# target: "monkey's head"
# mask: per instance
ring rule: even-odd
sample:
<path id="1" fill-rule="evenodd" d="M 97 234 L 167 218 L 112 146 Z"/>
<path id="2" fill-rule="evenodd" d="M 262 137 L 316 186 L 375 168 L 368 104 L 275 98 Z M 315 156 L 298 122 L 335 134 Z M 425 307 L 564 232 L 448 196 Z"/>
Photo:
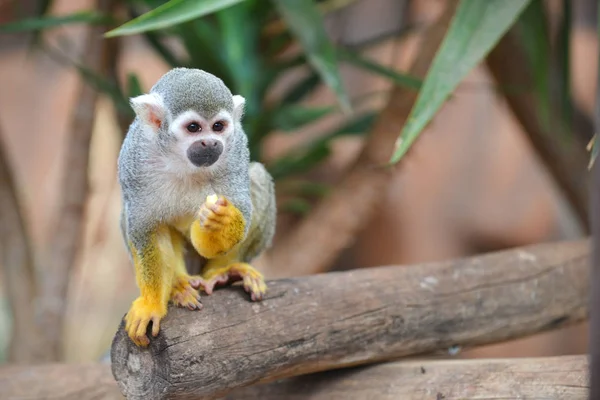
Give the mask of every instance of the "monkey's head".
<path id="1" fill-rule="evenodd" d="M 163 153 L 170 157 L 171 166 L 190 172 L 207 169 L 212 166 L 217 166 L 220 159 L 224 158 L 234 141 L 234 135 L 243 130 L 236 130 L 236 125 L 241 123 L 245 102 L 242 96 L 232 94 L 222 80 L 211 74 L 198 69 L 176 68 L 163 75 L 152 88 L 149 93 L 131 99 L 131 104 L 144 129 L 144 134 L 155 140 Z"/>

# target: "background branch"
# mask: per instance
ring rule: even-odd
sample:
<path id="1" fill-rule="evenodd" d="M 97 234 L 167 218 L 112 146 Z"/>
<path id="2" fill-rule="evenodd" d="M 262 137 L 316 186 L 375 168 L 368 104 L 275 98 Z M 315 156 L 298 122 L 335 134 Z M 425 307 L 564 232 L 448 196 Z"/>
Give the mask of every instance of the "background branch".
<path id="1" fill-rule="evenodd" d="M 39 358 L 47 358 L 44 354 L 47 350 L 40 343 L 37 339 L 37 329 L 34 318 L 34 301 L 37 295 L 32 248 L 22 213 L 16 187 L 9 163 L 8 157 L 2 141 L 0 141 L 0 222 L 0 251 L 1 263 L 4 270 L 5 284 L 12 317 L 12 329 L 9 350 L 8 361 L 15 363 L 30 363 Z"/>
<path id="2" fill-rule="evenodd" d="M 590 384 L 590 390 L 589 399 L 595 399 L 600 398 L 600 163 L 597 159 L 593 164 L 591 173 L 592 177 L 592 181 L 590 193 L 590 202 L 591 206 L 590 215 L 593 251 L 592 256 L 592 262 L 590 267 L 591 285 L 591 291 L 590 302 L 591 306 L 589 330 L 589 344 L 590 364 L 589 368 Z M 595 111 L 595 130 L 597 135 L 600 130 L 600 54 L 597 54 L 598 64 L 596 88 Z M 598 37 L 600 40 L 600 13 L 598 13 Z"/>
<path id="3" fill-rule="evenodd" d="M 41 328 L 44 333 L 40 338 L 45 342 L 44 346 L 48 349 L 51 361 L 61 359 L 62 347 L 62 333 L 68 285 L 82 239 L 84 210 L 87 199 L 88 185 L 88 167 L 90 144 L 94 123 L 98 91 L 83 81 L 80 86 L 70 126 L 65 155 L 65 168 L 62 178 L 60 196 L 53 229 L 57 234 L 53 235 L 47 250 L 47 264 L 43 270 L 43 277 L 41 281 L 40 320 Z M 108 51 L 107 41 L 102 35 L 106 30 L 107 26 L 91 26 L 84 47 L 83 64 L 89 67 L 91 71 L 104 76 L 109 66 L 110 55 Z M 99 12 L 108 14 L 115 3 L 115 0 L 97 0 L 96 8 Z"/>
<path id="4" fill-rule="evenodd" d="M 318 400 L 375 398 L 379 400 L 420 400 L 425 398 L 451 400 L 478 398 L 567 398 L 571 400 L 587 400 L 587 359 L 585 355 L 571 356 L 490 360 L 464 360 L 391 362 L 372 366 L 324 372 L 235 390 L 227 396 L 227 400 L 243 399 L 248 400 L 261 399 Z M 31 397 L 60 400 L 121 400 L 122 397 L 107 365 L 95 364 L 71 365 L 52 364 L 33 368 L 7 367 L 0 368 L 0 397 L 8 399 Z"/>
<path id="5" fill-rule="evenodd" d="M 97 364 L 53 364 L 23 367 L 15 366 L 0 367 L 0 398 L 9 400 L 36 399 L 69 400 L 124 400 L 111 374 L 109 365 Z"/>
<path id="6" fill-rule="evenodd" d="M 550 131 L 543 126 L 541 117 L 533 91 L 514 91 L 503 92 L 509 107 L 523 128 L 535 151 L 548 171 L 554 178 L 560 190 L 571 204 L 582 226 L 589 232 L 587 165 L 588 159 L 585 148 L 585 144 L 580 142 L 580 135 L 569 135 L 561 130 L 558 124 L 554 125 L 554 132 Z M 513 87 L 531 87 L 531 72 L 526 58 L 513 29 L 503 37 L 489 54 L 485 61 L 498 85 Z"/>
<path id="7" fill-rule="evenodd" d="M 236 390 L 226 397 L 227 400 L 277 400 L 281 399 L 292 400 L 310 399 L 315 400 L 348 399 L 407 400 L 438 399 L 442 400 L 539 398 L 554 399 L 587 400 L 588 389 L 586 372 L 587 360 L 583 355 L 536 358 L 425 361 L 394 362 L 364 367 L 332 371 L 288 379 L 262 385 L 257 385 Z"/>
<path id="8" fill-rule="evenodd" d="M 309 275 L 327 270 L 342 250 L 350 245 L 356 234 L 370 219 L 386 188 L 387 183 L 393 171 L 379 166 L 388 162 L 395 142 L 410 112 L 418 93 L 413 90 L 397 86 L 392 91 L 387 105 L 378 117 L 359 157 L 347 174 L 331 193 L 316 206 L 314 210 L 301 221 L 299 226 L 290 230 L 289 234 L 276 244 L 267 256 L 268 263 L 263 269 L 266 276 L 271 277 Z M 453 0 L 447 2 L 446 8 L 438 21 L 429 28 L 425 34 L 417 56 L 408 74 L 418 78 L 424 77 L 446 32 L 458 1 Z"/>
<path id="9" fill-rule="evenodd" d="M 514 249 L 471 258 L 404 267 L 394 266 L 324 274 L 269 282 L 266 299 L 259 303 L 250 304 L 240 287 L 229 287 L 203 298 L 204 309 L 197 314 L 180 308 L 171 308 L 161 324 L 161 333 L 144 350 L 131 343 L 121 324 L 113 343 L 111 357 L 114 376 L 128 399 L 191 398 L 210 399 L 225 395 L 234 388 L 296 375 L 381 361 L 409 355 L 427 353 L 457 345 L 470 346 L 497 342 L 532 334 L 581 321 L 587 316 L 588 272 L 590 249 L 588 239 L 574 242 L 551 243 Z"/>

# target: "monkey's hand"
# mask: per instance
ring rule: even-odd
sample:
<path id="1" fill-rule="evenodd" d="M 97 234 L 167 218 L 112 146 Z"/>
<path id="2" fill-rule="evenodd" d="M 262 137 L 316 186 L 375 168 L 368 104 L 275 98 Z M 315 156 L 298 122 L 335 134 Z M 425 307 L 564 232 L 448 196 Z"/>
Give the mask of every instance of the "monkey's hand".
<path id="1" fill-rule="evenodd" d="M 191 279 L 191 284 L 195 287 L 200 287 L 209 295 L 212 293 L 215 287 L 242 280 L 244 289 L 251 297 L 252 301 L 260 301 L 266 292 L 267 288 L 262 274 L 249 264 L 240 262 L 236 262 L 225 266 L 221 266 L 213 264 L 208 264 L 205 268 L 201 276 L 196 279 Z"/>
<path id="2" fill-rule="evenodd" d="M 131 339 L 136 345 L 144 347 L 149 344 L 149 339 L 146 333 L 149 324 L 152 320 L 152 336 L 156 337 L 160 329 L 160 320 L 166 315 L 167 311 L 166 307 L 162 304 L 149 302 L 149 299 L 139 296 L 133 303 L 125 318 L 125 329 Z"/>
<path id="3" fill-rule="evenodd" d="M 233 205 L 229 200 L 222 196 L 213 195 L 208 197 L 198 212 L 198 219 L 193 222 L 191 228 L 191 241 L 193 246 L 200 255 L 208 259 L 211 259 L 229 252 L 233 247 L 244 239 L 245 226 L 246 222 L 240 210 Z"/>

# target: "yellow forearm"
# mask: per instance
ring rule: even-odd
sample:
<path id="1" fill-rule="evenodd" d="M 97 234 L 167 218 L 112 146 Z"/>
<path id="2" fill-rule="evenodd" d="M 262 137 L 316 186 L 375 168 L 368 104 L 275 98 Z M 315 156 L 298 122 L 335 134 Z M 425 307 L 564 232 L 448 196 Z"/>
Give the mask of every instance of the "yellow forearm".
<path id="1" fill-rule="evenodd" d="M 133 243 L 129 242 L 134 264 L 137 284 L 140 290 L 140 296 L 150 303 L 161 304 L 161 305 L 166 303 L 172 282 L 172 270 L 170 258 L 175 256 L 169 243 L 170 237 L 166 232 L 167 228 L 162 228 L 152 233 L 148 241 L 147 245 L 140 249 L 136 249 Z"/>
<path id="2" fill-rule="evenodd" d="M 237 244 L 243 240 L 245 231 L 245 221 L 241 211 L 230 202 L 226 205 L 221 207 L 214 211 L 209 210 L 208 215 L 202 221 L 198 219 L 193 222 L 190 229 L 190 238 L 193 246 L 199 254 L 208 259 L 223 255 L 229 251 Z"/>

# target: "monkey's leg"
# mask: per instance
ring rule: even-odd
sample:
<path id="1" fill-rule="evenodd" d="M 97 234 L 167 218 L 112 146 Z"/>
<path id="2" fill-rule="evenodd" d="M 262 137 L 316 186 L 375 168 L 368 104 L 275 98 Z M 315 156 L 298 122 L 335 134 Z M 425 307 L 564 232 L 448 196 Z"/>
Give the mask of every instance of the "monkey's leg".
<path id="1" fill-rule="evenodd" d="M 200 295 L 197 290 L 193 288 L 189 281 L 193 278 L 188 273 L 186 269 L 184 256 L 185 242 L 183 236 L 172 228 L 170 232 L 173 251 L 173 256 L 174 274 L 172 287 L 170 295 L 171 301 L 176 305 L 182 307 L 186 307 L 191 310 L 201 309 L 202 305 L 200 301 Z"/>
<path id="2" fill-rule="evenodd" d="M 160 321 L 166 314 L 170 291 L 173 279 L 173 268 L 168 262 L 170 257 L 174 255 L 168 228 L 161 227 L 153 232 L 141 234 L 137 231 L 134 235 L 134 240 L 129 240 L 129 244 L 136 274 L 137 283 L 140 290 L 140 295 L 132 304 L 125 318 L 126 324 L 125 328 L 133 342 L 139 346 L 146 346 L 150 343 L 146 333 L 148 325 L 152 321 L 152 335 L 157 336 L 160 329 Z"/>

